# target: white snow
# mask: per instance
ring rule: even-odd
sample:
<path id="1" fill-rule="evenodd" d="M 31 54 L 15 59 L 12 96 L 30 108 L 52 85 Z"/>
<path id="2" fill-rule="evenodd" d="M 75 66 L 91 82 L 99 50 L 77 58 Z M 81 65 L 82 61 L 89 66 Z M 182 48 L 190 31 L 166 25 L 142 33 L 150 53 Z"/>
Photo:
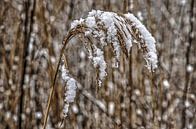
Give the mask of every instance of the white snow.
<path id="1" fill-rule="evenodd" d="M 96 22 L 95 17 L 91 16 L 93 17 L 87 17 L 85 22 L 88 27 L 91 28 L 95 27 L 96 26 Z"/>
<path id="2" fill-rule="evenodd" d="M 124 24 L 122 24 L 123 28 L 123 30 L 122 31 L 126 34 L 124 35 L 126 46 L 127 51 L 129 54 L 130 49 L 132 46 L 132 37 L 128 30 L 127 26 Z M 124 21 L 124 20 L 123 19 L 123 21 Z"/>
<path id="3" fill-rule="evenodd" d="M 92 58 L 94 66 L 94 67 L 98 67 L 99 69 L 99 82 L 98 83 L 100 87 L 102 83 L 102 79 L 103 81 L 106 75 L 107 75 L 106 71 L 106 67 L 107 67 L 106 63 L 104 59 L 103 51 L 95 46 L 94 47 L 94 55 L 96 56 L 92 57 Z"/>
<path id="4" fill-rule="evenodd" d="M 79 20 L 74 20 L 71 24 L 71 29 L 72 29 L 78 26 L 79 25 L 80 25 L 84 23 L 84 19 L 80 18 Z"/>
<path id="5" fill-rule="evenodd" d="M 122 44 L 125 48 L 128 54 L 132 46 L 132 42 L 138 39 L 134 39 L 132 27 L 133 26 L 139 31 L 144 42 L 147 47 L 147 53 L 145 53 L 144 58 L 147 63 L 147 67 L 149 70 L 157 68 L 157 61 L 158 63 L 155 44 L 155 40 L 151 34 L 141 22 L 131 13 L 125 14 L 121 16 L 116 13 L 97 10 L 93 10 L 88 14 L 87 18 L 75 20 L 71 23 L 71 29 L 78 27 L 78 25 L 84 26 L 84 36 L 86 37 L 91 36 L 97 40 L 98 42 L 91 44 L 92 50 L 88 48 L 89 55 L 89 59 L 91 59 L 94 67 L 98 68 L 99 74 L 98 84 L 100 87 L 107 74 L 106 70 L 107 66 L 106 62 L 104 58 L 104 46 L 112 45 L 115 58 L 115 65 L 120 60 L 121 46 L 120 41 L 122 38 L 124 44 Z M 63 65 L 62 70 L 62 77 L 65 82 L 67 86 L 67 90 L 65 94 L 65 101 L 66 103 L 64 107 L 64 112 L 66 116 L 68 111 L 69 103 L 74 102 L 76 94 L 77 85 L 78 85 L 76 80 L 69 76 L 68 72 Z M 104 104 L 98 101 L 97 104 L 104 110 L 106 109 Z M 164 80 L 163 85 L 167 88 L 169 87 L 169 83 Z M 139 96 L 140 92 L 139 90 L 134 93 Z M 127 18 L 132 24 L 127 23 Z M 81 58 L 85 57 L 82 52 Z M 139 111 L 138 109 L 138 114 L 143 114 Z M 141 15 L 139 12 L 138 14 L 140 17 Z"/>
<path id="6" fill-rule="evenodd" d="M 66 83 L 67 88 L 66 86 L 66 88 L 67 90 L 65 94 L 65 103 L 63 111 L 65 116 L 67 116 L 69 105 L 69 103 L 75 102 L 74 101 L 76 95 L 76 91 L 78 83 L 76 80 L 69 76 L 68 71 L 65 67 L 64 64 L 61 69 L 62 74 L 62 78 Z"/>
<path id="7" fill-rule="evenodd" d="M 95 49 L 93 55 L 89 53 L 90 54 L 89 58 L 92 59 L 94 67 L 99 68 L 99 85 L 101 85 L 102 81 L 105 77 L 107 73 L 106 72 L 106 63 L 104 59 L 104 54 L 103 47 L 107 45 L 112 44 L 114 51 L 116 60 L 114 62 L 118 62 L 120 58 L 121 49 L 118 37 L 118 31 L 120 31 L 120 33 L 124 40 L 126 49 L 129 54 L 130 49 L 132 46 L 132 37 L 130 25 L 129 25 L 125 22 L 125 18 L 116 14 L 116 13 L 97 10 L 92 10 L 85 19 L 80 18 L 80 20 L 74 20 L 71 25 L 71 30 L 79 25 L 84 25 L 88 28 L 85 29 L 85 36 L 89 36 L 91 35 L 95 38 L 99 40 L 99 44 L 101 45 L 101 48 L 97 48 L 96 44 L 93 44 Z M 141 35 L 145 42 L 147 46 L 148 51 L 144 56 L 145 59 L 147 63 L 147 68 L 151 70 L 151 67 L 153 71 L 157 66 L 157 57 L 155 45 L 155 40 L 149 32 L 141 22 L 132 14 L 128 13 L 129 14 L 124 14 L 125 17 L 131 21 L 136 28 L 140 31 Z"/>
<path id="8" fill-rule="evenodd" d="M 106 38 L 108 43 L 112 43 L 112 45 L 113 45 L 116 56 L 116 57 L 119 61 L 120 55 L 120 44 L 117 37 L 117 30 L 115 26 L 115 24 L 114 17 L 118 15 L 117 14 L 110 12 L 102 12 L 101 16 L 100 17 L 101 20 L 104 24 L 107 30 L 107 38 Z"/>
<path id="9" fill-rule="evenodd" d="M 120 28 L 122 32 L 123 35 L 122 35 L 125 41 L 127 51 L 129 54 L 130 49 L 132 46 L 132 37 L 128 30 L 128 28 L 125 24 L 125 20 L 121 17 L 117 16 L 114 17 L 116 18 L 115 21 L 116 27 L 117 25 L 119 29 Z"/>
<path id="10" fill-rule="evenodd" d="M 63 110 L 64 116 L 65 117 L 66 117 L 69 110 L 69 104 L 66 103 L 64 106 Z"/>
<path id="11" fill-rule="evenodd" d="M 66 98 L 65 99 L 66 102 L 71 103 L 69 102 L 74 102 L 74 99 L 76 95 L 76 91 L 77 87 L 76 83 L 78 83 L 72 78 L 70 78 L 67 82 L 67 92 L 65 94 Z"/>
<path id="12" fill-rule="evenodd" d="M 119 16 L 115 13 L 111 12 L 106 12 L 98 10 L 92 10 L 85 19 L 75 20 L 72 22 L 71 27 L 72 29 L 80 25 L 86 24 L 87 28 L 84 33 L 86 37 L 87 36 L 91 35 L 95 38 L 99 39 L 102 48 L 100 49 L 95 50 L 100 53 L 93 52 L 96 56 L 92 58 L 94 66 L 95 67 L 99 67 L 99 85 L 101 85 L 102 81 L 106 75 L 105 68 L 106 70 L 106 64 L 104 60 L 103 52 L 103 47 L 109 44 L 112 43 L 113 48 L 115 53 L 116 61 L 117 62 L 118 62 L 120 57 L 121 49 L 117 33 L 117 31 L 120 31 L 123 37 L 128 54 L 132 45 L 132 36 L 130 32 L 130 26 L 126 25 L 125 19 L 123 17 Z M 157 57 L 155 45 L 155 40 L 149 32 L 141 22 L 132 14 L 128 13 L 129 14 L 125 14 L 125 17 L 129 19 L 133 24 L 140 32 L 147 46 L 148 51 L 149 52 L 144 55 L 144 57 L 147 63 L 147 68 L 150 70 L 154 70 L 157 66 Z M 100 26 L 104 27 L 106 31 L 105 33 L 102 28 Z M 91 55 L 90 58 L 92 57 Z"/>
<path id="13" fill-rule="evenodd" d="M 106 39 L 107 41 L 107 43 L 112 43 L 112 44 L 114 48 L 115 54 L 117 59 L 119 59 L 120 55 L 120 45 L 117 36 L 117 31 L 115 25 L 114 17 L 118 15 L 116 13 L 100 11 L 101 10 L 91 10 L 93 11 L 89 12 L 87 19 L 86 17 L 86 22 L 87 26 L 91 28 L 91 30 L 84 34 L 86 35 L 90 33 L 94 34 L 94 37 L 98 37 L 100 38 L 100 42 L 102 46 L 102 47 L 106 45 L 105 40 Z M 104 26 L 106 28 L 107 32 L 107 38 L 106 35 L 98 26 L 96 26 L 99 24 L 100 24 Z M 99 21 L 96 22 L 95 18 L 97 18 Z"/>
<path id="14" fill-rule="evenodd" d="M 147 65 L 148 69 L 151 69 L 151 66 L 153 71 L 156 67 L 157 69 L 157 61 L 158 63 L 157 57 L 155 45 L 155 41 L 156 42 L 154 38 L 146 28 L 133 14 L 129 13 L 124 15 L 126 16 L 124 17 L 128 18 L 132 23 L 133 21 L 133 23 L 140 32 L 147 46 L 149 52 L 147 54 L 145 58 L 147 62 Z"/>
<path id="15" fill-rule="evenodd" d="M 66 69 L 65 68 L 64 64 L 61 69 L 62 75 L 61 75 L 63 80 L 65 81 L 65 82 L 69 80 L 70 78 L 68 75 L 68 70 Z"/>

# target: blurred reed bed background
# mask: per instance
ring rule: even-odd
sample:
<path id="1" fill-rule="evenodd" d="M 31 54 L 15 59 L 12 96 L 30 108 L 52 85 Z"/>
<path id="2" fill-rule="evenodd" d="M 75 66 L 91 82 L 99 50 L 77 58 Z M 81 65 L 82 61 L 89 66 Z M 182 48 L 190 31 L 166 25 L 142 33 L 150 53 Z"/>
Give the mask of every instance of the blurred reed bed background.
<path id="1" fill-rule="evenodd" d="M 72 75 L 81 83 L 82 87 L 77 90 L 76 101 L 72 104 L 68 115 L 63 122 L 64 85 L 65 85 L 59 75 L 52 100 L 51 107 L 47 124 L 47 129 L 65 128 L 68 129 L 132 129 L 192 129 L 196 128 L 196 71 L 196 26 L 195 22 L 196 14 L 196 2 L 193 0 L 137 0 L 139 1 L 131 0 L 64 0 L 60 1 L 34 0 L 17 0 L 13 1 L 7 0 L 1 0 L 0 3 L 0 129 L 37 129 L 43 127 L 43 120 L 50 89 L 53 80 L 59 57 L 63 39 L 70 27 L 71 21 L 84 17 L 93 9 L 96 9 L 121 13 L 132 12 L 145 25 L 155 38 L 157 42 L 156 46 L 159 61 L 157 69 L 153 73 L 148 71 L 142 56 L 142 52 L 134 44 L 129 58 L 122 54 L 120 61 L 119 70 L 115 66 L 111 47 L 105 49 L 105 59 L 108 66 L 107 70 L 108 74 L 102 87 L 98 87 L 96 82 L 97 72 L 93 67 L 88 57 L 88 52 L 80 39 L 76 37 L 70 41 L 64 53 L 66 57 L 69 70 Z"/>

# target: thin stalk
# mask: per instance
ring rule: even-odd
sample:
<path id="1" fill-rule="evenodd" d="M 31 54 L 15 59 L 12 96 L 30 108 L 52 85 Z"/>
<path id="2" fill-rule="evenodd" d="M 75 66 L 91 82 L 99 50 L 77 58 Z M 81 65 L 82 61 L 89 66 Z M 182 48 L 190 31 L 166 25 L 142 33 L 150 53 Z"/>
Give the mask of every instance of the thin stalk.
<path id="1" fill-rule="evenodd" d="M 187 119 L 186 113 L 187 107 L 185 106 L 186 100 L 187 102 L 187 97 L 188 91 L 190 87 L 189 82 L 190 84 L 190 73 L 186 70 L 188 65 L 190 64 L 190 55 L 191 49 L 193 38 L 191 35 L 193 32 L 193 24 L 194 24 L 192 19 L 194 16 L 194 0 L 192 0 L 190 4 L 191 11 L 190 12 L 190 30 L 188 36 L 188 40 L 189 44 L 186 49 L 186 63 L 185 68 L 186 74 L 185 72 L 186 76 L 185 81 L 185 86 L 183 92 L 183 96 L 182 100 L 184 105 L 184 107 L 182 111 L 182 127 L 183 129 L 186 128 L 187 124 L 187 121 L 186 123 Z"/>
<path id="2" fill-rule="evenodd" d="M 26 58 L 28 55 L 28 49 L 30 38 L 31 32 L 32 34 L 33 27 L 33 25 L 32 27 L 34 21 L 33 18 L 35 12 L 35 8 L 36 0 L 34 0 L 32 4 L 33 8 L 31 10 L 30 8 L 31 4 L 29 0 L 25 2 L 24 1 L 25 7 L 25 15 L 26 15 L 24 23 L 24 29 L 25 27 L 24 36 L 24 42 L 22 55 L 21 74 L 21 80 L 19 85 L 20 89 L 19 107 L 18 118 L 18 128 L 21 129 L 22 127 L 22 119 L 23 107 L 24 103 L 23 105 L 24 97 L 24 90 L 23 86 L 25 82 L 25 74 L 26 74 L 25 70 L 27 66 L 27 62 Z M 30 15 L 29 13 L 30 11 Z"/>
<path id="3" fill-rule="evenodd" d="M 156 89 L 154 82 L 154 74 L 152 70 L 151 71 L 151 91 L 152 105 L 152 111 L 153 119 L 152 117 L 153 123 L 153 129 L 156 129 L 156 126 L 157 122 L 156 124 L 157 120 L 156 122 L 156 116 L 155 112 L 157 107 L 155 95 L 154 90 L 155 87 Z"/>
<path id="4" fill-rule="evenodd" d="M 48 120 L 49 111 L 51 103 L 52 97 L 54 93 L 54 89 L 57 78 L 58 72 L 60 65 L 61 60 L 63 55 L 64 50 L 69 40 L 72 38 L 73 34 L 73 33 L 70 32 L 66 38 L 64 38 L 63 43 L 63 48 L 61 50 L 60 56 L 57 66 L 54 78 L 51 89 L 50 90 L 49 98 L 48 99 L 47 106 L 45 114 L 44 121 L 43 129 L 46 129 L 47 120 Z"/>

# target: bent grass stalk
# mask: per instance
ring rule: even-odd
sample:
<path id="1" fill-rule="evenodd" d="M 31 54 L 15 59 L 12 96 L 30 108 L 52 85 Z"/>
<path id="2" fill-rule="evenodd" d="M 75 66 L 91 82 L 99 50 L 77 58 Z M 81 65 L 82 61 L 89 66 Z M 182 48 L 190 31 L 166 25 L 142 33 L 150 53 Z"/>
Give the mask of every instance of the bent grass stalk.
<path id="1" fill-rule="evenodd" d="M 66 36 L 63 41 L 63 47 L 61 50 L 60 56 L 55 73 L 54 79 L 51 87 L 44 119 L 43 129 L 47 128 L 46 127 L 48 117 L 53 94 L 56 81 L 62 58 L 65 49 L 67 45 L 71 38 L 77 35 L 81 35 L 89 42 L 90 49 L 87 48 L 89 53 L 89 57 L 92 61 L 94 67 L 98 69 L 98 78 L 99 86 L 101 86 L 102 82 L 107 74 L 105 70 L 107 67 L 104 57 L 104 47 L 112 45 L 115 58 L 118 63 L 119 59 L 121 50 L 128 58 L 129 52 L 132 46 L 132 41 L 136 41 L 143 52 L 144 58 L 147 62 L 147 66 L 150 71 L 155 69 L 157 66 L 157 58 L 155 45 L 155 41 L 154 39 L 142 23 L 132 14 L 124 14 L 124 15 L 111 12 L 107 12 L 96 10 L 98 11 L 92 10 L 89 14 L 87 18 L 73 21 L 72 24 L 71 29 Z M 76 95 L 69 96 L 71 94 L 69 93 L 66 94 L 69 95 L 64 99 L 67 104 L 65 111 L 65 116 L 68 111 L 69 103 L 72 102 Z M 64 79 L 67 81 L 66 85 L 69 85 L 69 88 L 73 88 L 72 83 L 73 85 L 73 78 L 69 77 L 69 74 L 64 74 L 70 79 Z M 101 48 L 95 43 L 91 39 L 93 38 L 100 43 Z M 77 89 L 70 89 L 70 92 L 72 92 Z M 74 84 L 74 86 L 78 84 L 75 84 Z M 74 82 L 75 83 L 75 79 Z"/>
<path id="2" fill-rule="evenodd" d="M 60 63 L 63 55 L 63 52 L 66 47 L 67 42 L 72 38 L 73 34 L 71 33 L 69 33 L 67 37 L 63 40 L 63 47 L 61 51 L 59 60 L 57 66 L 55 73 L 54 79 L 52 85 L 51 89 L 50 90 L 49 98 L 48 99 L 47 106 L 45 114 L 44 121 L 43 129 L 47 128 L 46 127 L 48 117 L 51 103 L 51 101 L 54 91 L 54 89 L 57 77 L 59 68 L 60 67 Z"/>

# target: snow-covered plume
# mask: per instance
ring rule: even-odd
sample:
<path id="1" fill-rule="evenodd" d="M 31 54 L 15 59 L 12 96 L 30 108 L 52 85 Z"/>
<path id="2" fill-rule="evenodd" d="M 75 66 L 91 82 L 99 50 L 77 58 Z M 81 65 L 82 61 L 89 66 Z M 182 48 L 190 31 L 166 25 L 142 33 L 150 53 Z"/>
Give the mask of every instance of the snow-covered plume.
<path id="1" fill-rule="evenodd" d="M 98 77 L 98 83 L 100 87 L 107 74 L 106 70 L 107 66 L 106 62 L 104 58 L 104 47 L 112 46 L 115 59 L 117 64 L 120 60 L 120 58 L 122 51 L 125 55 L 129 56 L 130 50 L 132 46 L 132 41 L 137 42 L 143 51 L 144 58 L 147 63 L 147 68 L 150 70 L 154 70 L 157 66 L 157 57 L 155 44 L 155 40 L 151 34 L 146 28 L 134 15 L 130 13 L 126 14 L 118 14 L 113 12 L 109 12 L 97 10 L 92 10 L 85 19 L 81 18 L 78 20 L 74 20 L 71 24 L 71 29 L 68 35 L 73 34 L 73 35 L 82 34 L 86 39 L 91 47 L 87 48 L 89 53 L 89 59 L 91 59 L 93 66 L 98 69 L 99 74 Z M 69 103 L 74 101 L 75 95 L 76 95 L 77 81 L 68 75 L 68 71 L 62 66 L 62 79 L 66 82 L 67 86 L 67 92 L 65 93 L 66 99 L 65 97 L 66 105 L 65 103 L 64 113 L 67 114 L 69 105 Z M 93 42 L 96 40 L 98 42 Z"/>
<path id="2" fill-rule="evenodd" d="M 147 53 L 145 53 L 145 58 L 147 62 L 147 65 L 148 69 L 151 69 L 152 67 L 153 71 L 156 67 L 157 69 L 157 57 L 155 44 L 156 42 L 154 38 L 151 34 L 146 28 L 133 14 L 129 13 L 124 15 L 126 16 L 125 17 L 129 19 L 132 23 L 134 27 L 135 25 L 135 28 L 139 30 L 141 36 L 145 43 L 145 45 L 147 48 Z"/>
<path id="3" fill-rule="evenodd" d="M 101 49 L 110 44 L 112 44 L 115 55 L 115 58 L 119 61 L 121 51 L 122 51 L 127 55 L 129 55 L 130 48 L 132 47 L 132 41 L 135 40 L 140 43 L 140 45 L 144 53 L 144 59 L 146 60 L 147 64 L 148 65 L 146 65 L 149 70 L 153 70 L 157 68 L 157 57 L 155 44 L 156 42 L 154 38 L 151 34 L 146 28 L 134 15 L 130 13 L 122 15 L 112 12 L 108 12 L 97 10 L 93 10 L 88 14 L 87 18 L 82 19 L 73 21 L 71 25 L 71 29 L 76 29 L 80 28 L 84 30 L 83 31 L 86 37 L 91 36 L 98 40 L 101 47 Z M 104 74 L 102 73 L 100 72 L 100 74 Z M 105 78 L 100 79 L 101 80 Z"/>

